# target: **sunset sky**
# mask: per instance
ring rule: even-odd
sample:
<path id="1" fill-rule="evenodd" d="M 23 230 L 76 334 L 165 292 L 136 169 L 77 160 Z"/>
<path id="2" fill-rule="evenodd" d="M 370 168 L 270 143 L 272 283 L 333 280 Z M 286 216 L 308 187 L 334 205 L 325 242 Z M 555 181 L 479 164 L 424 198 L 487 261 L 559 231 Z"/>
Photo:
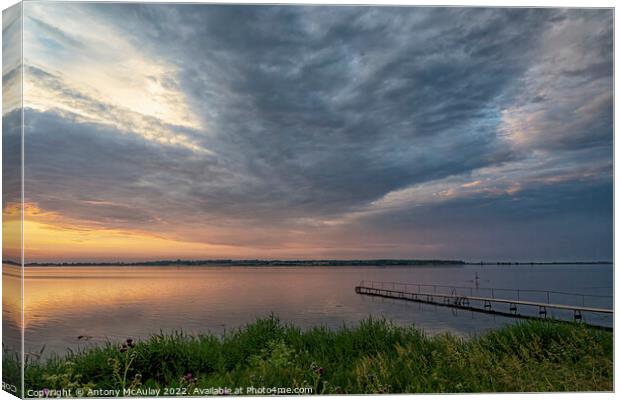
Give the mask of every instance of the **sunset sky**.
<path id="1" fill-rule="evenodd" d="M 24 232 L 26 262 L 230 258 L 442 258 L 485 261 L 612 260 L 613 18 L 612 10 L 252 6 L 29 3 L 24 4 L 25 223 Z M 19 143 L 19 103 L 4 102 L 4 148 Z M 17 180 L 5 179 L 4 213 L 6 230 L 19 223 Z M 20 78 L 14 63 L 2 70 L 6 94 L 17 87 Z M 15 36 L 19 26 L 4 20 L 4 38 Z M 4 151 L 5 169 L 20 159 Z"/>

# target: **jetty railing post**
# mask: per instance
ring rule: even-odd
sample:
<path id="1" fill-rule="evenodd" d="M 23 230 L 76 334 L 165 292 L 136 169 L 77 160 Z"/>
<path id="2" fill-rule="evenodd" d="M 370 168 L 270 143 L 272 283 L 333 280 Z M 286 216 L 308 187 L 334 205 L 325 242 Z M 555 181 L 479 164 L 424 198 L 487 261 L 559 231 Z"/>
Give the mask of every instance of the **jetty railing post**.
<path id="1" fill-rule="evenodd" d="M 550 304 L 550 295 L 549 291 L 546 292 L 547 298 L 547 304 Z"/>
<path id="2" fill-rule="evenodd" d="M 519 302 L 520 298 L 520 293 L 518 288 L 517 290 L 517 299 Z"/>
<path id="3" fill-rule="evenodd" d="M 491 288 L 492 299 L 493 297 L 494 299 L 494 288 Z"/>
<path id="4" fill-rule="evenodd" d="M 582 295 L 582 306 L 585 306 L 585 297 L 586 296 Z"/>

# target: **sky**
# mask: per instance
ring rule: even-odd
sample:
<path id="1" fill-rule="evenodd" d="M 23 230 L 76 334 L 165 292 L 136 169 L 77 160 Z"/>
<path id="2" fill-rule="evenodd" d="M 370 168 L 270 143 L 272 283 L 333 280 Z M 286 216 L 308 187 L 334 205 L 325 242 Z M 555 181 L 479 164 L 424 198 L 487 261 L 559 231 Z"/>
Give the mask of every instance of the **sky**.
<path id="1" fill-rule="evenodd" d="M 126 261 L 164 259 L 316 259 L 429 258 L 495 261 L 611 260 L 613 228 L 613 15 L 610 9 L 556 9 L 281 6 L 230 6 L 163 4 L 83 4 L 24 2 L 24 225 L 25 261 Z M 19 180 L 5 179 L 3 210 L 8 228 L 19 221 Z M 19 103 L 4 102 L 4 148 L 18 145 Z M 19 84 L 19 65 L 2 70 L 7 92 Z M 4 37 L 14 36 L 17 26 L 4 20 Z M 18 156 L 4 153 L 5 170 L 18 161 Z"/>

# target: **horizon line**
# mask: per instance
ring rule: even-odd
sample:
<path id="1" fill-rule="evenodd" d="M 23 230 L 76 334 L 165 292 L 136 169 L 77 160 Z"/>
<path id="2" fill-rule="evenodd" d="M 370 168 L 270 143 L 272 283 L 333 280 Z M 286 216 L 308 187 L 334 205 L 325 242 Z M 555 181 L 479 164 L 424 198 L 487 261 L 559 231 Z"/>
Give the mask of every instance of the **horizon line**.
<path id="1" fill-rule="evenodd" d="M 40 261 L 24 263 L 20 263 L 12 260 L 2 260 L 3 264 L 8 264 L 18 266 L 55 265 L 127 265 L 137 266 L 140 265 L 157 264 L 161 265 L 170 264 L 209 264 L 222 263 L 226 264 L 241 263 L 245 264 L 252 263 L 268 264 L 271 263 L 295 263 L 300 264 L 323 263 L 336 263 L 340 264 L 349 263 L 362 263 L 366 264 L 375 263 L 402 263 L 420 264 L 425 263 L 430 264 L 434 263 L 449 264 L 481 265 L 504 264 L 510 265 L 525 264 L 535 265 L 548 264 L 613 264 L 614 260 L 602 260 L 570 261 L 566 260 L 556 261 L 506 261 L 498 260 L 490 261 L 486 260 L 476 261 L 469 261 L 454 259 L 428 258 L 362 258 L 332 259 L 328 258 L 324 259 L 286 259 L 276 258 L 272 259 L 264 258 L 246 258 L 242 259 L 222 258 L 212 258 L 208 259 L 164 259 L 131 261 L 127 260 L 107 261 Z"/>

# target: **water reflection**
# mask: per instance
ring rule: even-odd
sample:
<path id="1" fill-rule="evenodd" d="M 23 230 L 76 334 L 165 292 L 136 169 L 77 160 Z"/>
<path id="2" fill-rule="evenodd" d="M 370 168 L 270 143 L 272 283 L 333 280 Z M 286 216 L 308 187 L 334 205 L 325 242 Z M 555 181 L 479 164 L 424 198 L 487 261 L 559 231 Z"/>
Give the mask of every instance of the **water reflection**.
<path id="1" fill-rule="evenodd" d="M 283 319 L 305 327 L 324 325 L 334 328 L 355 323 L 369 315 L 388 318 L 399 324 L 415 324 L 430 334 L 446 331 L 465 336 L 513 322 L 510 318 L 496 317 L 432 306 L 368 298 L 354 293 L 354 287 L 361 279 L 406 282 L 423 282 L 475 287 L 474 281 L 477 272 L 481 286 L 572 291 L 596 294 L 612 294 L 612 265 L 593 265 L 589 266 L 550 266 L 496 267 L 484 266 L 416 267 L 197 267 L 27 267 L 25 285 L 25 305 L 26 351 L 35 350 L 45 344 L 48 350 L 59 352 L 108 340 L 120 340 L 128 337 L 143 338 L 160 331 L 184 330 L 190 333 L 211 332 L 221 333 L 273 312 Z M 3 312 L 6 319 L 18 323 L 18 304 L 8 303 Z M 17 278 L 5 273 L 3 281 Z"/>
<path id="2" fill-rule="evenodd" d="M 21 269 L 15 266 L 3 264 L 2 290 L 2 310 L 3 314 L 2 325 L 2 344 L 3 370 L 2 375 L 3 383 L 7 385 L 3 389 L 16 395 L 20 394 L 21 387 L 22 331 L 21 327 L 22 317 L 21 288 L 22 288 Z M 5 364 L 7 359 L 15 361 L 10 367 L 8 363 Z"/>

